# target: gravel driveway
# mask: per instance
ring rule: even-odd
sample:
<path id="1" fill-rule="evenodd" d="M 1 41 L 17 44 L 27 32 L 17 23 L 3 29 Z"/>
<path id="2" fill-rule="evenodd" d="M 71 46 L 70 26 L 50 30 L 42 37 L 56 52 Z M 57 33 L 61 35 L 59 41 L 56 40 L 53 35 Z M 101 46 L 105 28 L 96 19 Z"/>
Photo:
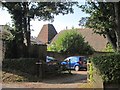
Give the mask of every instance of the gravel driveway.
<path id="1" fill-rule="evenodd" d="M 87 86 L 85 86 L 87 83 L 87 72 L 85 71 L 79 71 L 75 72 L 77 71 L 72 71 L 72 75 L 71 75 L 67 73 L 66 74 L 55 77 L 45 79 L 40 82 L 26 82 L 12 83 L 3 83 L 2 86 L 4 88 L 80 88 L 84 86 L 85 87 Z"/>

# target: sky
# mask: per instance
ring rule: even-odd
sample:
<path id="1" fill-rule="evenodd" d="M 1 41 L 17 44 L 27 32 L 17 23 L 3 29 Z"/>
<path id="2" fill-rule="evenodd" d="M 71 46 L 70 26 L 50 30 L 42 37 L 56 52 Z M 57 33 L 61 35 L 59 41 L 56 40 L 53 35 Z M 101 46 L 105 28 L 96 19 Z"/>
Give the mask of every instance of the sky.
<path id="1" fill-rule="evenodd" d="M 74 7 L 74 13 L 72 14 L 63 15 L 61 14 L 57 16 L 55 16 L 54 21 L 55 22 L 43 21 L 33 20 L 29 23 L 31 23 L 31 29 L 34 31 L 31 31 L 31 36 L 36 37 L 37 37 L 37 36 L 39 33 L 41 29 L 44 24 L 49 24 L 47 23 L 52 24 L 53 24 L 53 25 L 58 33 L 62 30 L 66 29 L 67 26 L 67 29 L 71 29 L 72 27 L 76 28 L 80 28 L 81 27 L 77 24 L 79 24 L 79 21 L 81 18 L 82 17 L 90 16 L 88 15 L 83 12 L 82 12 L 80 8 Z M 0 7 L 0 25 L 11 24 L 12 22 L 11 16 L 8 12 L 7 10 L 2 10 Z"/>

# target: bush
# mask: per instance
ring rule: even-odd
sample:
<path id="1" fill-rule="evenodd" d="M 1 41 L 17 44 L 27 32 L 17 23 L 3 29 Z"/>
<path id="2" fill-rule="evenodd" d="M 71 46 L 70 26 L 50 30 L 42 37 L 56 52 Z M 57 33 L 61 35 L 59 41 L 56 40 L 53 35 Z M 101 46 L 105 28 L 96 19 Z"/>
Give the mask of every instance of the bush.
<path id="1" fill-rule="evenodd" d="M 38 59 L 34 58 L 21 58 L 19 59 L 6 59 L 2 61 L 2 66 L 4 70 L 12 70 L 19 71 L 25 73 L 27 73 L 31 75 L 35 75 L 36 76 L 37 75 L 38 77 L 40 73 L 42 72 L 43 76 L 42 74 L 42 77 L 46 77 L 49 73 L 49 75 L 52 74 L 57 74 L 58 72 L 59 67 L 58 63 L 54 65 L 47 65 L 43 60 L 42 64 L 43 63 L 41 66 L 35 62 L 38 62 Z M 41 67 L 41 71 L 40 70 Z"/>
<path id="2" fill-rule="evenodd" d="M 94 51 L 90 45 L 86 42 L 85 41 L 82 35 L 75 30 L 65 30 L 64 33 L 60 33 L 60 34 L 55 41 L 51 43 L 48 47 L 48 51 L 53 51 L 65 53 L 72 54 L 93 54 L 93 50 Z"/>
<path id="3" fill-rule="evenodd" d="M 87 61 L 87 65 L 88 75 L 87 79 L 90 81 L 93 81 L 93 64 L 92 63 L 88 63 Z"/>
<path id="4" fill-rule="evenodd" d="M 31 59 L 22 58 L 18 59 L 6 59 L 2 61 L 2 65 L 3 69 L 9 69 L 16 70 L 27 73 L 34 75 L 38 74 L 37 73 L 37 67 L 36 62 L 39 60 L 35 59 Z"/>
<path id="5" fill-rule="evenodd" d="M 120 54 L 107 54 L 109 55 L 105 55 L 94 57 L 91 59 L 94 64 L 95 67 L 99 70 L 100 74 L 101 75 L 104 82 L 107 83 L 113 83 L 117 84 L 120 83 Z"/>

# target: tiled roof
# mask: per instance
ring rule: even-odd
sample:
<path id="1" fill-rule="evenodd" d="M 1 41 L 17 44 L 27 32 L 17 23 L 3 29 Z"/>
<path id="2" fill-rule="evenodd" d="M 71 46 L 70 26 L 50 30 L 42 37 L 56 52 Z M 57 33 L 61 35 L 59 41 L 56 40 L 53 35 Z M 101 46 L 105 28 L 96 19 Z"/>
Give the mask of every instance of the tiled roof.
<path id="1" fill-rule="evenodd" d="M 47 44 L 51 42 L 51 41 L 55 36 L 57 33 L 57 32 L 52 24 L 47 24 L 43 25 L 43 26 L 36 39 L 38 41 L 42 42 L 43 44 Z"/>
<path id="2" fill-rule="evenodd" d="M 76 32 L 80 33 L 81 33 L 81 34 L 85 39 L 85 41 L 89 43 L 89 45 L 93 47 L 96 51 L 101 51 L 105 49 L 106 45 L 108 42 L 107 38 L 103 38 L 105 37 L 99 35 L 99 34 L 94 33 L 92 29 L 86 28 L 81 28 L 76 30 L 78 31 Z M 52 42 L 54 42 L 60 34 L 64 33 L 66 30 L 62 30 L 62 31 L 58 33 L 55 37 Z"/>

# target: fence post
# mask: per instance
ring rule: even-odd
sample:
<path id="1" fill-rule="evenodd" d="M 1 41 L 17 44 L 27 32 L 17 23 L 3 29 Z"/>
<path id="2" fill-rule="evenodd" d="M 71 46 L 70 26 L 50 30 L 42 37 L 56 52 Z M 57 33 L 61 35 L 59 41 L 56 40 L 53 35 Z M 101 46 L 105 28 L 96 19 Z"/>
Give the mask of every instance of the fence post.
<path id="1" fill-rule="evenodd" d="M 40 79 L 41 81 L 42 77 L 42 65 L 41 60 L 38 60 L 38 62 L 36 62 L 37 67 L 38 71 L 37 69 L 37 75 Z"/>
<path id="2" fill-rule="evenodd" d="M 45 76 L 44 73 L 44 67 L 43 66 L 44 62 L 46 62 L 47 48 L 47 47 L 48 46 L 44 45 L 39 44 L 41 45 L 35 44 L 33 45 L 32 45 L 29 51 L 31 57 L 33 58 L 33 57 L 37 59 L 37 62 L 35 63 L 37 66 L 37 76 L 41 79 Z"/>

